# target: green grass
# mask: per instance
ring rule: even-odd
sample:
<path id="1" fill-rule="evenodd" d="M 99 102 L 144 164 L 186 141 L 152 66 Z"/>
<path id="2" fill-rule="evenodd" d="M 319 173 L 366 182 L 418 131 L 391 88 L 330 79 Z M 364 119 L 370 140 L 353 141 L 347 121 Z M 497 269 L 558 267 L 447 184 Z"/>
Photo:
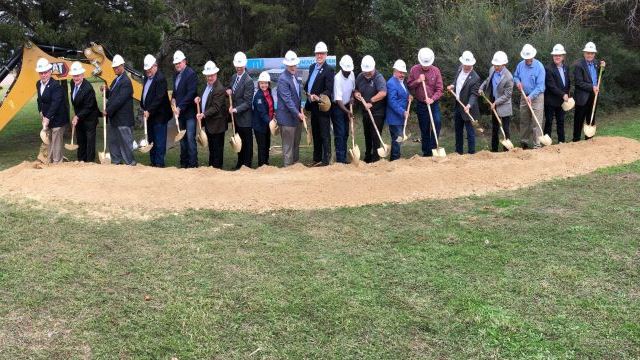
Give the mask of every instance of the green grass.
<path id="1" fill-rule="evenodd" d="M 13 204 L 0 198 L 0 359 L 32 358 L 215 359 L 280 358 L 390 359 L 421 358 L 585 358 L 640 359 L 640 162 L 570 179 L 547 182 L 530 188 L 480 197 L 316 211 L 279 211 L 262 214 L 235 212 L 190 211 L 150 220 L 115 219 L 103 222 L 60 214 L 55 208 Z M 17 140 L 13 147 L 6 144 L 12 134 L 27 137 L 14 121 L 0 136 L 0 167 L 5 168 L 24 159 L 31 145 Z M 619 134 L 638 138 L 639 110 L 633 110 L 611 117 L 598 128 L 599 133 Z"/>

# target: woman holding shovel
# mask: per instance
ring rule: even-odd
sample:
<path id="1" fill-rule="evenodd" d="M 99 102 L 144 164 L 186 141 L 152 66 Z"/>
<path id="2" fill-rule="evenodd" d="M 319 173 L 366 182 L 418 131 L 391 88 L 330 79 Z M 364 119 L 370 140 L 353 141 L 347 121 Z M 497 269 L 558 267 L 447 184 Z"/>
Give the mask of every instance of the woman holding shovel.
<path id="1" fill-rule="evenodd" d="M 494 54 L 492 61 L 492 66 L 489 72 L 489 77 L 480 85 L 479 94 L 486 99 L 488 99 L 493 114 L 492 123 L 491 152 L 498 152 L 500 127 L 501 125 L 504 131 L 503 152 L 509 149 L 504 145 L 510 137 L 510 120 L 513 115 L 512 102 L 512 96 L 514 83 L 512 74 L 506 67 L 508 60 L 507 54 L 503 51 L 499 51 Z"/>
<path id="2" fill-rule="evenodd" d="M 269 127 L 269 123 L 275 116 L 274 102 L 270 86 L 270 75 L 266 70 L 259 74 L 258 83 L 258 89 L 254 95 L 253 102 L 253 116 L 252 125 L 258 149 L 258 167 L 265 165 L 269 165 L 270 132 Z"/>
<path id="3" fill-rule="evenodd" d="M 404 82 L 407 71 L 405 62 L 402 60 L 398 60 L 394 63 L 393 70 L 393 76 L 387 82 L 387 96 L 386 121 L 389 127 L 392 142 L 391 149 L 390 161 L 399 159 L 401 155 L 400 150 L 400 142 L 397 140 L 404 140 L 404 136 L 403 132 L 405 121 L 409 115 L 408 103 L 410 95 L 407 87 Z"/>

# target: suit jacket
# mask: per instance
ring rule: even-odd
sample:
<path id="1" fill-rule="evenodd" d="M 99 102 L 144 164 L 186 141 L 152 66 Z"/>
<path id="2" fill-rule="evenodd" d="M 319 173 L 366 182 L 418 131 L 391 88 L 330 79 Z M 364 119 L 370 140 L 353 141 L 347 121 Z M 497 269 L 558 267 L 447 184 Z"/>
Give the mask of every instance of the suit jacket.
<path id="1" fill-rule="evenodd" d="M 512 73 L 505 67 L 503 70 L 503 74 L 497 87 L 497 98 L 494 98 L 492 81 L 495 71 L 494 67 L 492 66 L 489 72 L 489 77 L 482 83 L 480 87 L 489 99 L 495 103 L 496 107 L 496 111 L 500 117 L 513 116 L 512 98 L 514 83 Z"/>
<path id="2" fill-rule="evenodd" d="M 552 63 L 546 66 L 545 85 L 545 93 L 544 100 L 546 105 L 557 107 L 562 105 L 564 95 L 570 93 L 570 88 L 569 69 L 567 65 L 563 65 L 563 72 L 565 80 L 565 84 L 563 84 L 559 71 L 555 63 Z"/>
<path id="3" fill-rule="evenodd" d="M 173 116 L 167 90 L 167 81 L 163 74 L 159 71 L 157 71 L 148 89 L 146 97 L 141 98 L 140 107 L 144 110 L 149 112 L 148 124 L 159 123 L 167 123 Z M 144 88 L 149 80 L 145 75 L 143 86 L 143 94 L 144 96 Z"/>
<path id="4" fill-rule="evenodd" d="M 269 112 L 269 105 L 261 89 L 258 89 L 254 95 L 253 104 L 253 120 L 252 125 L 253 129 L 257 132 L 264 133 L 270 131 L 268 125 L 270 121 Z M 269 87 L 269 92 L 272 96 L 273 100 L 273 95 Z"/>
<path id="5" fill-rule="evenodd" d="M 333 96 L 333 87 L 335 75 L 334 67 L 332 67 L 325 61 L 318 71 L 318 72 L 311 88 L 309 82 L 312 73 L 315 69 L 316 63 L 311 64 L 309 68 L 309 78 L 304 86 L 306 93 L 310 94 L 314 94 L 319 96 L 323 94 L 327 95 L 331 99 Z M 312 111 L 317 111 L 319 106 L 317 102 L 312 102 L 307 100 L 305 104 L 305 110 Z"/>
<path id="6" fill-rule="evenodd" d="M 177 87 L 176 86 L 177 72 L 174 76 L 172 99 L 176 99 L 176 105 L 180 110 L 180 120 L 194 119 L 196 110 L 194 100 L 197 94 L 197 85 L 198 81 L 196 73 L 192 68 L 187 66 L 182 72 L 182 75 L 179 83 Z"/>
<path id="7" fill-rule="evenodd" d="M 44 117 L 49 118 L 49 128 L 57 128 L 67 125 L 69 121 L 69 114 L 67 101 L 64 95 L 65 91 L 59 83 L 52 78 L 48 82 L 42 94 L 40 94 L 40 81 L 36 81 L 38 111 L 42 113 Z"/>
<path id="8" fill-rule="evenodd" d="M 216 80 L 211 91 L 209 93 L 206 102 L 206 106 L 204 112 L 204 123 L 206 131 L 211 134 L 217 134 L 226 132 L 228 123 L 231 121 L 230 115 L 228 111 L 229 106 L 228 97 L 226 93 L 226 89 L 222 84 L 220 80 Z"/>
<path id="9" fill-rule="evenodd" d="M 478 96 L 478 92 L 481 82 L 479 75 L 473 69 L 463 84 L 459 97 L 461 102 L 466 105 L 466 104 L 470 105 L 470 112 L 474 119 L 478 119 L 480 115 L 479 111 Z M 454 87 L 453 89 L 454 93 L 456 90 L 455 88 L 457 79 L 459 75 L 462 70 L 462 66 L 460 66 L 457 71 L 453 83 Z M 465 116 L 465 121 L 470 121 L 466 115 Z M 456 100 L 456 107 L 460 106 Z"/>
<path id="10" fill-rule="evenodd" d="M 131 81 L 126 73 L 121 76 L 119 81 L 116 83 L 117 77 L 112 83 L 107 93 L 107 97 L 108 101 L 106 106 L 107 118 L 110 124 L 116 126 L 121 126 L 134 127 L 133 100 L 133 89 Z"/>
<path id="11" fill-rule="evenodd" d="M 407 84 L 403 89 L 401 82 L 393 75 L 387 82 L 387 99 L 386 116 L 385 118 L 388 125 L 404 125 L 404 113 L 407 107 L 409 94 Z"/>
<path id="12" fill-rule="evenodd" d="M 589 72 L 587 63 L 585 59 L 580 59 L 574 66 L 574 83 L 575 81 L 574 97 L 576 105 L 583 106 L 588 102 L 590 96 L 594 95 L 593 86 L 598 85 L 593 83 L 591 76 Z M 599 72 L 600 67 L 598 59 L 594 59 L 593 63 L 594 63 L 596 72 Z"/>
<path id="13" fill-rule="evenodd" d="M 95 91 L 89 81 L 84 79 L 75 97 L 73 95 L 75 84 L 71 81 L 71 87 L 69 96 L 71 99 L 75 114 L 78 118 L 78 121 L 88 123 L 97 122 L 98 118 L 102 116 L 97 104 Z"/>
<path id="14" fill-rule="evenodd" d="M 233 106 L 238 112 L 234 114 L 236 122 L 236 126 L 243 127 L 251 127 L 252 119 L 252 103 L 254 91 L 254 83 L 247 71 L 245 71 L 242 76 L 232 96 L 233 102 Z M 229 89 L 232 89 L 237 77 L 237 73 L 232 76 Z"/>
<path id="15" fill-rule="evenodd" d="M 300 94 L 293 83 L 298 81 L 296 76 L 291 74 L 285 69 L 281 74 L 278 80 L 277 87 L 277 102 L 276 117 L 278 125 L 295 127 L 299 126 L 300 122 L 298 115 L 301 110 Z M 299 88 L 302 89 L 302 87 L 299 83 Z"/>

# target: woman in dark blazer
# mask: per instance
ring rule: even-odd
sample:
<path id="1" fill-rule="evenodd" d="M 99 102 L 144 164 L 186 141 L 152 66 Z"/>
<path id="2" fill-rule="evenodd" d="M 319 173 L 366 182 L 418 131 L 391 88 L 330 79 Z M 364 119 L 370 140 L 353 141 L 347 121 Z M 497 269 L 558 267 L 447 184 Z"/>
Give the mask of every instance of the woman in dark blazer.
<path id="1" fill-rule="evenodd" d="M 269 164 L 270 132 L 269 123 L 275 114 L 274 103 L 270 87 L 270 76 L 268 72 L 264 71 L 259 75 L 258 82 L 258 89 L 254 95 L 253 102 L 253 116 L 252 125 L 258 149 L 258 167 Z"/>

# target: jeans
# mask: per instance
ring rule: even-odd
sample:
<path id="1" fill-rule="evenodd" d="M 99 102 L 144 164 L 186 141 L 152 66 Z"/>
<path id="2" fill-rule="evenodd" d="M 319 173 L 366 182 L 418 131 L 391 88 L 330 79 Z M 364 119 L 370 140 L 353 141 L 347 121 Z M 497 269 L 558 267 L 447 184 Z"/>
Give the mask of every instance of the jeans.
<path id="1" fill-rule="evenodd" d="M 347 114 L 342 111 L 337 105 L 334 105 L 333 110 L 332 119 L 335 143 L 336 162 L 343 163 L 347 163 L 347 144 L 349 133 L 348 134 L 349 124 L 349 120 Z"/>
<path id="2" fill-rule="evenodd" d="M 150 124 L 150 130 L 148 135 L 148 139 L 149 143 L 153 143 L 153 147 L 150 151 L 150 158 L 151 166 L 165 168 L 166 141 L 167 141 L 167 123 L 159 123 L 155 122 Z"/>
<path id="3" fill-rule="evenodd" d="M 186 130 L 186 133 L 180 142 L 180 166 L 183 168 L 194 168 L 198 167 L 197 145 L 196 138 L 196 118 L 180 119 L 180 130 Z"/>
<path id="4" fill-rule="evenodd" d="M 421 136 L 422 152 L 424 156 L 432 156 L 432 151 L 430 150 L 437 148 L 435 137 L 433 136 L 433 132 L 426 103 L 418 101 L 417 104 L 417 113 Z M 440 137 L 441 123 L 441 117 L 438 100 L 431 105 L 433 120 L 438 138 Z"/>
<path id="5" fill-rule="evenodd" d="M 389 125 L 389 129 L 391 138 L 391 150 L 390 161 L 396 160 L 400 158 L 401 154 L 401 148 L 400 144 L 397 140 L 398 137 L 403 135 L 403 131 L 404 125 Z"/>
<path id="6" fill-rule="evenodd" d="M 465 129 L 467 134 L 468 148 L 468 154 L 475 154 L 475 130 L 473 127 L 468 115 L 463 111 L 459 105 L 456 105 L 454 112 L 455 143 L 455 149 L 457 153 L 462 155 L 464 152 L 464 131 Z"/>

